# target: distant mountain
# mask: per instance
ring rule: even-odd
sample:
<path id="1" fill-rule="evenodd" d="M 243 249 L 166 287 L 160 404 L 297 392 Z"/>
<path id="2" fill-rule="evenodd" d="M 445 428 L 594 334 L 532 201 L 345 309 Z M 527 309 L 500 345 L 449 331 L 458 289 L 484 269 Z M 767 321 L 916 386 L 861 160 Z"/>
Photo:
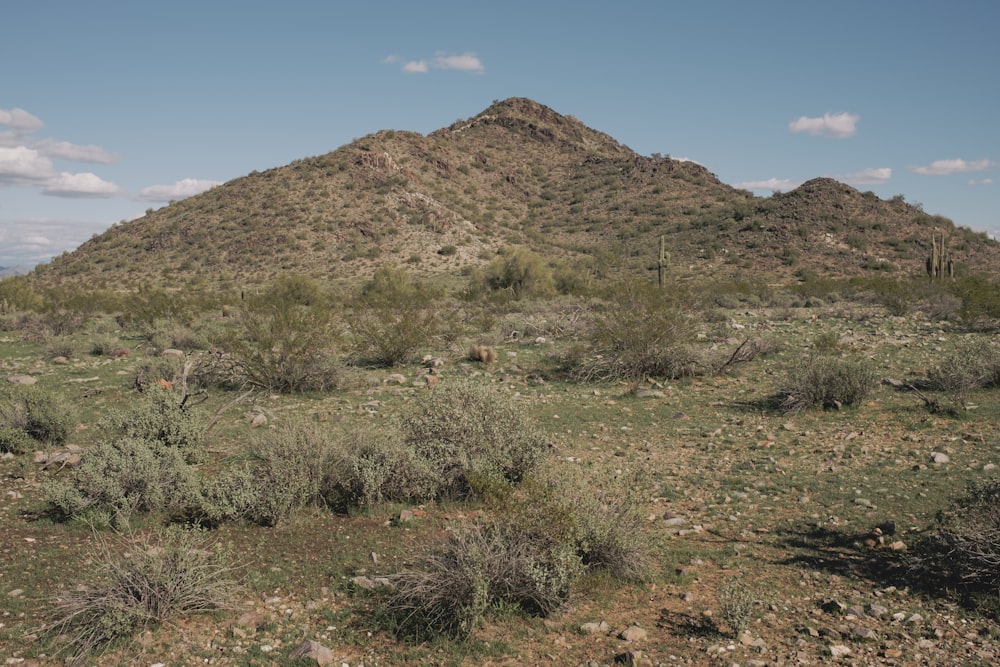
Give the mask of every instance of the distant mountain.
<path id="1" fill-rule="evenodd" d="M 724 184 L 700 164 L 659 156 L 641 156 L 609 136 L 529 99 L 514 98 L 497 102 L 479 114 L 428 134 L 384 129 L 323 155 L 242 177 L 112 228 L 34 271 L 31 277 L 43 286 L 74 283 L 113 288 L 147 285 L 244 287 L 266 282 L 283 272 L 296 272 L 331 281 L 362 278 L 387 261 L 408 265 L 414 272 L 459 274 L 465 266 L 484 263 L 501 247 L 521 244 L 552 258 L 588 264 L 601 270 L 646 275 L 657 257 L 659 236 L 665 236 L 676 275 L 735 276 L 782 280 L 803 268 L 840 276 L 892 270 L 905 274 L 922 272 L 933 234 L 945 234 L 958 266 L 1000 267 L 1000 246 L 983 235 L 956 228 L 948 218 L 928 215 L 898 197 L 887 201 L 830 179 L 815 179 L 788 193 L 762 198 Z"/>
<path id="2" fill-rule="evenodd" d="M 28 274 L 31 270 L 31 268 L 21 265 L 10 267 L 0 267 L 0 278 Z"/>

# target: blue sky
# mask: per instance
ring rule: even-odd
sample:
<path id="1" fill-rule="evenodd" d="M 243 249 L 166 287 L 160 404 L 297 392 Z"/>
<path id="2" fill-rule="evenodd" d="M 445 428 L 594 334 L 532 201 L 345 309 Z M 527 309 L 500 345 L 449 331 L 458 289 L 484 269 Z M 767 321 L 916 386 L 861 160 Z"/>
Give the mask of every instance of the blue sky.
<path id="1" fill-rule="evenodd" d="M 0 13 L 0 266 L 33 265 L 74 247 L 113 224 L 239 176 L 325 153 L 382 128 L 429 133 L 511 96 L 529 97 L 611 136 L 645 156 L 655 153 L 699 161 L 725 182 L 764 195 L 828 175 L 885 198 L 897 195 L 973 229 L 1000 233 L 1000 3 L 994 0 L 738 1 L 495 2 L 395 1 L 105 1 L 10 0 Z"/>

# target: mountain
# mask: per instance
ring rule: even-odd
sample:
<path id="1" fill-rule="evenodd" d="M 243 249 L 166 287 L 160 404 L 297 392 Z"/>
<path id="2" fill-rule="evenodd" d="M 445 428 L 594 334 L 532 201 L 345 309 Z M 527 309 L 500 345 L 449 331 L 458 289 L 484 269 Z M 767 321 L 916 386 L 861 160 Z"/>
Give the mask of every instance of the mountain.
<path id="1" fill-rule="evenodd" d="M 29 267 L 19 265 L 11 267 L 0 267 L 0 278 L 3 278 L 13 276 L 25 275 L 31 271 Z"/>
<path id="2" fill-rule="evenodd" d="M 114 288 L 139 285 L 244 287 L 264 283 L 287 271 L 332 281 L 366 277 L 385 262 L 405 263 L 415 272 L 459 275 L 466 265 L 484 263 L 504 246 L 523 245 L 554 259 L 588 263 L 603 270 L 644 274 L 657 259 L 659 236 L 664 236 L 677 274 L 716 276 L 751 276 L 781 281 L 802 267 L 838 276 L 888 270 L 910 273 L 922 272 L 933 234 L 944 234 L 959 265 L 998 266 L 999 246 L 984 235 L 957 228 L 946 218 L 928 215 L 898 197 L 887 201 L 829 179 L 815 179 L 788 193 L 764 198 L 728 186 L 699 164 L 657 155 L 642 156 L 608 136 L 530 99 L 514 98 L 496 102 L 477 115 L 428 134 L 393 130 L 379 131 L 325 154 L 240 178 L 116 226 L 32 272 L 39 286 L 74 284 Z"/>

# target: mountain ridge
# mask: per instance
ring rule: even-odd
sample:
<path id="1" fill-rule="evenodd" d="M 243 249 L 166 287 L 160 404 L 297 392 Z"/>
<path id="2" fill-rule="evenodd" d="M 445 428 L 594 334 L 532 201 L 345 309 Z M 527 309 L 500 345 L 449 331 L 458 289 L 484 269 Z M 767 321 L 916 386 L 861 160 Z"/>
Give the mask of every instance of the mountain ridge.
<path id="1" fill-rule="evenodd" d="M 698 276 L 765 276 L 770 280 L 787 280 L 803 268 L 839 276 L 891 270 L 909 274 L 921 271 L 933 234 L 953 237 L 950 246 L 964 266 L 996 266 L 1000 249 L 984 235 L 955 227 L 947 218 L 929 215 L 898 197 L 885 201 L 828 178 L 812 179 L 793 191 L 763 198 L 725 184 L 701 164 L 660 156 L 644 156 L 576 119 L 524 97 L 497 101 L 478 114 L 424 135 L 406 130 L 380 130 L 326 153 L 247 175 L 112 228 L 31 273 L 42 287 L 79 283 L 107 287 L 152 284 L 173 287 L 206 285 L 243 286 L 265 283 L 282 273 L 299 273 L 326 280 L 349 280 L 365 277 L 385 262 L 407 264 L 416 273 L 455 275 L 485 262 L 505 246 L 526 246 L 548 257 L 617 272 L 642 273 L 656 257 L 659 236 L 665 237 L 677 272 Z"/>

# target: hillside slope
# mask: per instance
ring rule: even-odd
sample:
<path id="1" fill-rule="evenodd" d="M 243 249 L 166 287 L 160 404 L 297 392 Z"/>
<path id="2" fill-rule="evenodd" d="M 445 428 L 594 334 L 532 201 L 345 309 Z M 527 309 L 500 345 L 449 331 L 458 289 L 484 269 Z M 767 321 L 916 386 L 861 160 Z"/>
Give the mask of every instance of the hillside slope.
<path id="1" fill-rule="evenodd" d="M 303 273 L 322 280 L 349 280 L 367 276 L 384 262 L 407 263 L 415 272 L 457 274 L 468 264 L 482 264 L 501 247 L 523 244 L 551 258 L 579 259 L 606 270 L 645 274 L 656 259 L 659 235 L 666 236 L 675 273 L 698 275 L 749 275 L 781 281 L 803 267 L 835 275 L 892 269 L 908 273 L 922 271 L 932 233 L 946 233 L 956 260 L 975 266 L 998 266 L 1000 249 L 983 235 L 956 229 L 948 219 L 929 215 L 897 198 L 888 202 L 829 179 L 816 179 L 789 193 L 764 199 L 726 185 L 699 164 L 659 156 L 643 157 L 606 135 L 531 100 L 515 98 L 495 103 L 478 115 L 425 135 L 384 129 L 328 153 L 243 177 L 114 227 L 34 272 L 32 279 L 42 286 L 73 284 L 118 288 L 144 285 L 245 287 L 263 283 L 284 272 Z"/>

